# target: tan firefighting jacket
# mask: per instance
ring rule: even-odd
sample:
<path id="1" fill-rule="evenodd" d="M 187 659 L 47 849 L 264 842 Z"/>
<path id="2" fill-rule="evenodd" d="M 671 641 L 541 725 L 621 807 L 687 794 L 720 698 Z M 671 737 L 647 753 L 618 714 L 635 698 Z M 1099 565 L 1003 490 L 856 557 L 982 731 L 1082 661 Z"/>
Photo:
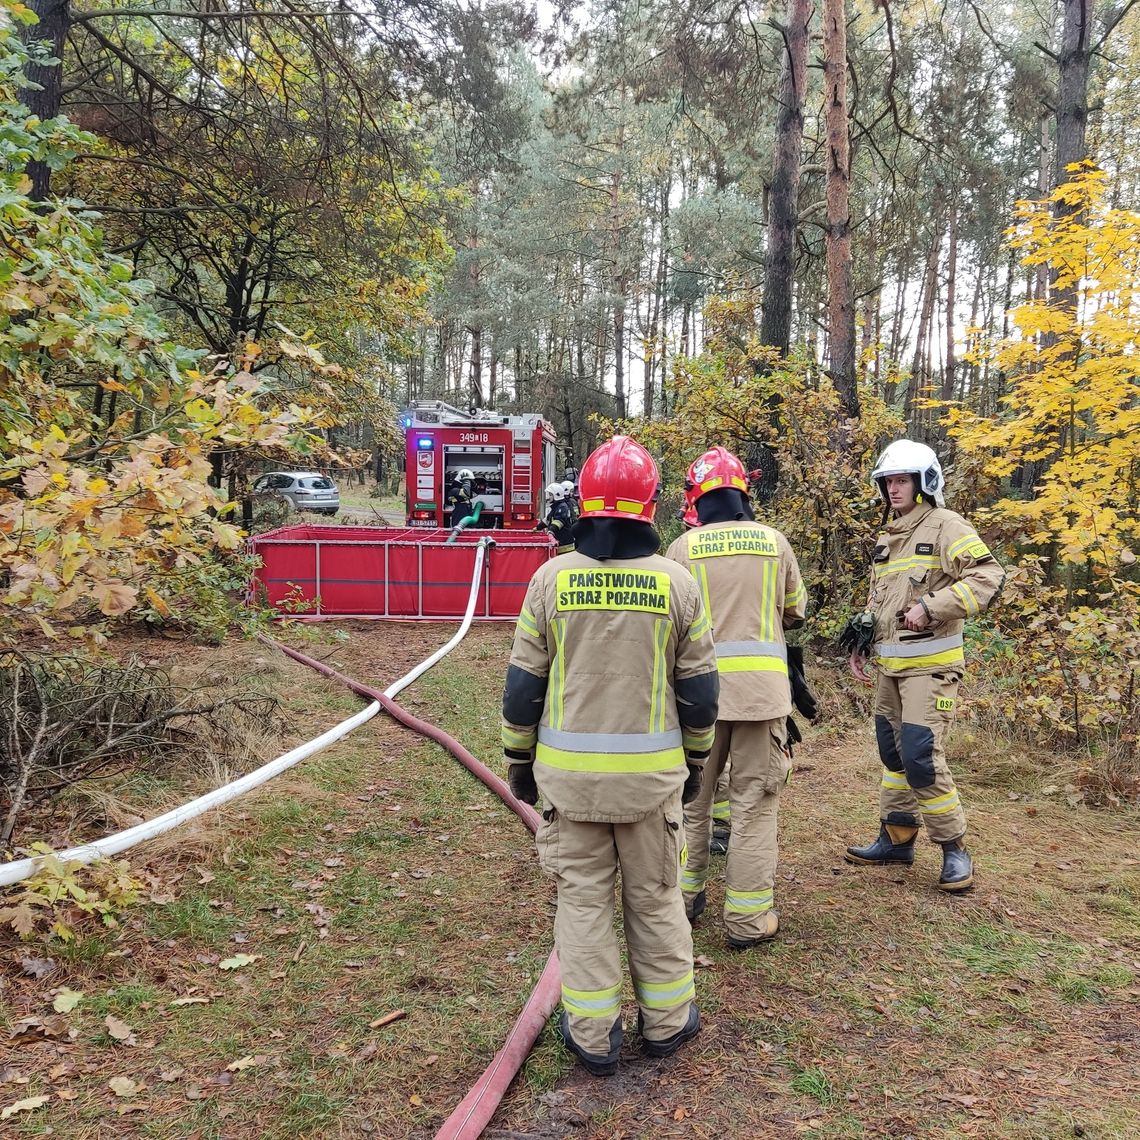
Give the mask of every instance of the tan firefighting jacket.
<path id="1" fill-rule="evenodd" d="M 777 530 L 749 520 L 699 526 L 676 539 L 665 555 L 687 567 L 698 583 L 713 629 L 721 686 L 719 718 L 723 721 L 753 721 L 777 719 L 792 712 L 784 630 L 798 624 L 806 616 L 806 591 L 796 559 L 785 537 Z"/>
<path id="2" fill-rule="evenodd" d="M 694 580 L 677 565 L 657 555 L 635 559 L 598 561 L 576 552 L 554 558 L 532 576 L 517 624 L 503 700 L 502 742 L 511 762 L 526 762 L 533 749 L 534 778 L 545 799 L 569 819 L 630 823 L 642 819 L 683 786 L 687 775 L 686 755 L 701 765 L 712 745 L 717 711 L 718 680 L 711 631 Z"/>
<path id="3" fill-rule="evenodd" d="M 971 525 L 956 512 L 922 503 L 903 516 L 892 520 L 878 540 L 873 557 L 869 606 L 876 618 L 875 663 L 885 674 L 893 676 L 930 674 L 945 670 L 961 672 L 964 666 L 963 631 L 965 619 L 983 613 L 996 599 L 1004 582 L 1004 571 Z M 901 617 L 920 599 L 930 616 L 931 624 L 921 632 L 907 631 Z"/>

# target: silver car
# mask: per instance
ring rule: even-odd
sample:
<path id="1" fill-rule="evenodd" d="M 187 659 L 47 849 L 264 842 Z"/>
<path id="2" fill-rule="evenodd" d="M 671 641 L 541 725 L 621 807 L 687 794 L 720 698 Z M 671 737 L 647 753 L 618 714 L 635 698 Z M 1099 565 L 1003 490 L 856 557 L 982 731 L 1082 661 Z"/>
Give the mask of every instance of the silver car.
<path id="1" fill-rule="evenodd" d="M 333 480 L 317 472 L 271 472 L 261 475 L 255 480 L 252 489 L 255 494 L 273 493 L 287 499 L 297 511 L 311 511 L 333 516 L 339 511 L 339 491 Z"/>

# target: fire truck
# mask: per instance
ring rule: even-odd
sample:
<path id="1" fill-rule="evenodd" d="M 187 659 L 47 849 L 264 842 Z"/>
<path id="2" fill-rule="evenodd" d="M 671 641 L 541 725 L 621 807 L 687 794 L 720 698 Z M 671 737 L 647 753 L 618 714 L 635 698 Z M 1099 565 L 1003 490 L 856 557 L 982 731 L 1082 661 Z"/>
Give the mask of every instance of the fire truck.
<path id="1" fill-rule="evenodd" d="M 544 513 L 543 490 L 555 476 L 555 430 L 540 414 L 503 415 L 485 410 L 465 412 L 440 401 L 418 401 L 400 414 L 406 442 L 407 525 L 414 527 L 448 527 L 447 491 L 458 471 L 466 469 L 473 474 L 472 501 L 483 503 L 478 527 L 532 530 Z"/>

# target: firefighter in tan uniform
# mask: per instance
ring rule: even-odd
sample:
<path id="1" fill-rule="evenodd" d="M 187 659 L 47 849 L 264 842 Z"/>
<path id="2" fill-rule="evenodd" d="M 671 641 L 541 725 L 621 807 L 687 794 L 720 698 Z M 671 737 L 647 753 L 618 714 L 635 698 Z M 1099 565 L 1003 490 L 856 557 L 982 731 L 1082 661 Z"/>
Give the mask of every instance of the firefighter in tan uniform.
<path id="1" fill-rule="evenodd" d="M 613 924 L 615 883 L 620 869 L 625 933 L 644 1053 L 667 1057 L 700 1030 L 695 998 L 691 933 L 678 883 L 684 844 L 682 802 L 695 795 L 714 734 L 719 684 L 710 626 L 695 583 L 679 566 L 657 555 L 660 541 L 652 525 L 660 477 L 652 457 L 636 441 L 620 435 L 595 450 L 580 474 L 581 517 L 575 528 L 577 551 L 554 558 L 533 575 L 517 625 L 503 700 L 503 740 L 512 792 L 532 804 L 541 791 L 546 807 L 536 840 L 541 864 L 557 882 L 558 898 L 554 935 L 562 973 L 561 1037 L 591 1074 L 614 1073 L 622 1043 L 620 955 Z"/>
<path id="2" fill-rule="evenodd" d="M 944 736 L 951 722 L 964 665 L 963 621 L 984 612 L 998 596 L 1004 581 L 1004 571 L 966 519 L 943 506 L 943 474 L 936 454 L 924 444 L 900 439 L 885 448 L 871 476 L 893 517 L 875 547 L 868 612 L 853 618 L 840 643 L 851 650 L 850 668 L 857 680 L 873 683 L 865 667 L 870 656 L 878 668 L 875 725 L 882 770 L 880 798 L 881 829 L 877 840 L 864 847 L 847 848 L 847 862 L 869 865 L 911 864 L 921 819 L 931 840 L 943 848 L 940 890 L 963 891 L 973 884 L 973 864 L 963 842 L 967 821 L 944 754 Z"/>
<path id="3" fill-rule="evenodd" d="M 702 790 L 687 809 L 687 858 L 681 878 L 687 912 L 695 920 L 704 909 L 709 865 L 710 816 L 717 779 L 728 763 L 732 835 L 727 861 L 724 915 L 728 945 L 739 950 L 773 938 L 779 926 L 774 901 L 779 796 L 790 769 L 787 724 L 792 705 L 785 630 L 801 623 L 806 613 L 806 592 L 796 560 L 783 534 L 752 519 L 743 464 L 723 448 L 714 447 L 689 468 L 689 482 L 701 525 L 676 539 L 666 554 L 688 568 L 698 583 L 713 628 L 721 690 L 719 718 Z"/>
<path id="4" fill-rule="evenodd" d="M 711 807 L 712 829 L 709 845 L 710 854 L 723 855 L 727 853 L 731 832 L 731 820 L 729 796 L 729 785 L 730 767 L 726 764 L 717 780 Z M 690 481 L 686 479 L 683 507 L 677 512 L 677 517 L 687 531 L 701 525 L 692 492 L 693 488 Z M 690 814 L 686 811 L 686 819 Z"/>

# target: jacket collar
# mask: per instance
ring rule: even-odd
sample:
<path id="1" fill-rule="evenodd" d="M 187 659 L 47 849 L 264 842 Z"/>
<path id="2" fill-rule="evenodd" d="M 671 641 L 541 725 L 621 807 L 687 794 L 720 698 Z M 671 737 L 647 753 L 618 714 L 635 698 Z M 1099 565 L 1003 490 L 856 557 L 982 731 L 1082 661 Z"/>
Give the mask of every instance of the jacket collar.
<path id="1" fill-rule="evenodd" d="M 933 504 L 926 501 L 917 505 L 904 516 L 893 518 L 889 521 L 886 529 L 889 534 L 895 535 L 908 533 L 915 529 L 919 524 L 934 508 Z"/>

